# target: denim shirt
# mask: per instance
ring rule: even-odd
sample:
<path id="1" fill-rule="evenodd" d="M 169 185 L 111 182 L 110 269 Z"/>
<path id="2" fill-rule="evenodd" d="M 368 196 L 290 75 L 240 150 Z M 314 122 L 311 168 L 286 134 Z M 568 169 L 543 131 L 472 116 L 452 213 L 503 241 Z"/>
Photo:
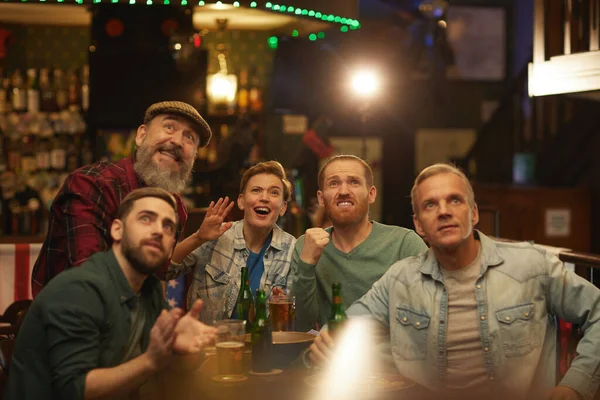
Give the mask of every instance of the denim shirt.
<path id="1" fill-rule="evenodd" d="M 224 233 L 219 239 L 205 243 L 184 258 L 181 264 L 171 263 L 167 275 L 168 279 L 173 279 L 182 274 L 190 272 L 193 268 L 194 278 L 187 296 L 188 309 L 196 299 L 202 299 L 204 303 L 200 318 L 203 322 L 210 323 L 217 320 L 230 318 L 236 304 L 241 284 L 241 267 L 245 267 L 250 252 L 246 245 L 243 235 L 243 220 L 234 222 L 231 228 Z M 292 236 L 275 225 L 270 246 L 266 250 L 264 257 L 264 272 L 261 278 L 260 287 L 269 295 L 274 287 L 283 288 L 288 294 L 292 284 L 292 274 L 289 274 L 293 249 L 296 239 Z"/>
<path id="2" fill-rule="evenodd" d="M 492 393 L 523 399 L 535 399 L 556 385 L 556 318 L 581 325 L 585 335 L 576 348 L 578 354 L 560 384 L 575 389 L 588 400 L 592 398 L 598 386 L 600 375 L 600 290 L 590 283 L 567 269 L 557 257 L 543 249 L 526 243 L 509 243 L 495 242 L 476 230 L 475 237 L 480 240 L 482 252 L 480 273 L 475 285 L 477 312 L 485 365 Z M 348 315 L 369 315 L 389 328 L 393 357 L 399 373 L 428 388 L 442 390 L 446 387 L 446 321 L 448 313 L 448 299 L 439 265 L 431 249 L 426 253 L 399 261 L 375 284 L 369 292 L 349 308 Z"/>

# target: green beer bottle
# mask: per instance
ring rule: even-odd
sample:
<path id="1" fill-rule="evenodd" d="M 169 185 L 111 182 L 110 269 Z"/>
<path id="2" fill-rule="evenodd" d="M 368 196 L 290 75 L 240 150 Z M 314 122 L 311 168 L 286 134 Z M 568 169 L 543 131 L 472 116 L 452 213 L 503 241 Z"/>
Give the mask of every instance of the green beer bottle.
<path id="1" fill-rule="evenodd" d="M 254 319 L 254 299 L 249 286 L 249 273 L 247 267 L 241 267 L 241 285 L 236 305 L 237 317 L 240 320 L 246 320 L 246 333 L 250 333 L 252 328 L 252 323 Z"/>
<path id="2" fill-rule="evenodd" d="M 272 368 L 272 333 L 269 319 L 267 315 L 267 309 L 266 296 L 264 290 L 257 289 L 256 294 L 256 316 L 253 324 L 251 336 L 252 358 L 252 370 L 255 372 L 270 372 Z"/>
<path id="3" fill-rule="evenodd" d="M 332 304 L 331 313 L 330 317 L 328 321 L 328 331 L 332 337 L 337 336 L 339 332 L 342 328 L 347 318 L 344 308 L 341 295 L 341 283 L 335 281 L 332 285 Z"/>

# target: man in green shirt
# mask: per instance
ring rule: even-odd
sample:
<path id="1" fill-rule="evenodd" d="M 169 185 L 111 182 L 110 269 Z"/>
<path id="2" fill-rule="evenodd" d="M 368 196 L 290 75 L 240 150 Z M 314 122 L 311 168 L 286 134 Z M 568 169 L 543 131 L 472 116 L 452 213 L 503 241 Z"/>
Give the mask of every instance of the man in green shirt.
<path id="1" fill-rule="evenodd" d="M 293 275 L 293 293 L 296 297 L 297 330 L 306 330 L 324 325 L 331 311 L 332 296 L 331 284 L 336 281 L 342 284 L 343 303 L 346 308 L 365 294 L 395 261 L 427 251 L 427 247 L 421 238 L 412 230 L 396 226 L 385 225 L 369 219 L 369 206 L 375 201 L 376 195 L 372 170 L 364 160 L 352 155 L 339 155 L 331 158 L 324 164 L 319 173 L 319 190 L 317 194 L 319 205 L 323 207 L 333 226 L 328 228 L 310 228 L 296 242 L 291 266 Z"/>
<path id="2" fill-rule="evenodd" d="M 111 250 L 93 255 L 82 267 L 65 271 L 50 282 L 33 302 L 18 335 L 12 360 L 6 399 L 18 400 L 123 398 L 133 393 L 147 380 L 173 360 L 176 354 L 195 354 L 214 338 L 215 329 L 198 322 L 198 315 L 202 307 L 201 300 L 194 304 L 191 311 L 184 316 L 181 309 L 167 310 L 160 281 L 152 274 L 169 259 L 173 250 L 177 228 L 177 204 L 173 196 L 162 189 L 148 187 L 132 191 L 123 200 L 109 231 L 114 242 Z"/>

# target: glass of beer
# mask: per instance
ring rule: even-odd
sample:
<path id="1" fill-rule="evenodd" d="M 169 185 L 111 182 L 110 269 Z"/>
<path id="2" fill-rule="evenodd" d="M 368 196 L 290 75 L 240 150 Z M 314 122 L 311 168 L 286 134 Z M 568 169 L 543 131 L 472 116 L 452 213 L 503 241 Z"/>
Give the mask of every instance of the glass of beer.
<path id="1" fill-rule="evenodd" d="M 295 297 L 281 294 L 282 295 L 273 295 L 269 300 L 269 309 L 272 331 L 294 331 L 295 311 Z"/>
<path id="2" fill-rule="evenodd" d="M 245 325 L 246 321 L 242 320 L 222 320 L 215 323 L 217 329 L 216 346 L 217 364 L 218 374 L 223 378 L 235 378 L 244 375 L 244 365 L 243 361 L 245 341 Z"/>

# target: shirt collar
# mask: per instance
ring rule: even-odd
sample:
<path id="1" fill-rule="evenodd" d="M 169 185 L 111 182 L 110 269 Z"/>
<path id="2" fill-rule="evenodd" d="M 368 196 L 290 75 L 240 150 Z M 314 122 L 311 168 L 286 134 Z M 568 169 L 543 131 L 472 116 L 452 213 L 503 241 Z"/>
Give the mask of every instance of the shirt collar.
<path id="1" fill-rule="evenodd" d="M 128 307 L 133 307 L 136 301 L 136 295 L 133 291 L 122 270 L 116 258 L 112 249 L 107 252 L 106 264 L 115 286 L 115 291 L 119 296 L 120 304 L 127 303 Z M 150 296 L 153 290 L 153 287 L 158 283 L 158 279 L 152 275 L 147 277 L 142 285 L 140 293 L 144 296 Z"/>
<path id="2" fill-rule="evenodd" d="M 475 239 L 480 241 L 481 248 L 482 274 L 490 267 L 500 265 L 504 260 L 500 255 L 494 241 L 478 230 L 474 230 Z M 434 279 L 441 280 L 441 273 L 439 264 L 431 248 L 423 255 L 421 255 L 424 259 L 419 271 L 424 274 L 429 275 Z"/>
<path id="3" fill-rule="evenodd" d="M 235 222 L 232 227 L 234 235 L 233 246 L 235 250 L 243 250 L 247 248 L 244 238 L 243 233 L 243 220 Z M 270 246 L 271 247 L 277 250 L 282 250 L 284 246 L 284 235 L 282 230 L 276 225 L 274 225 L 272 238 Z"/>

